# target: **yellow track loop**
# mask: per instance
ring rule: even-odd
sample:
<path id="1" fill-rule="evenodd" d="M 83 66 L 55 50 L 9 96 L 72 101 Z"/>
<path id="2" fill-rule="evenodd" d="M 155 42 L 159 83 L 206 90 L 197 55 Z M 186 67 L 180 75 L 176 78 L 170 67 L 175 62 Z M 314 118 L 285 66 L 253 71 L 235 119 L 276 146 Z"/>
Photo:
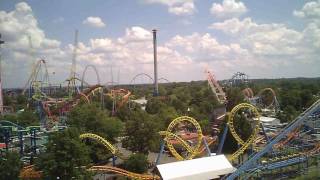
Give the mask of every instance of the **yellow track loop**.
<path id="1" fill-rule="evenodd" d="M 195 157 L 197 155 L 200 148 L 203 136 L 202 131 L 200 126 L 196 120 L 190 117 L 186 116 L 182 116 L 173 120 L 169 125 L 167 129 L 167 131 L 162 131 L 158 133 L 161 135 L 166 137 L 164 139 L 166 143 L 169 150 L 172 154 L 177 160 L 182 160 L 191 159 Z M 173 133 L 174 127 L 175 127 L 183 122 L 188 122 L 194 125 L 197 131 L 198 137 L 197 136 L 197 141 L 198 141 L 194 148 L 190 147 L 187 142 L 185 142 L 182 138 L 177 135 Z M 178 140 L 183 147 L 189 152 L 187 157 L 182 157 L 176 150 L 173 145 L 173 144 L 169 141 L 173 139 Z"/>
<path id="2" fill-rule="evenodd" d="M 93 166 L 87 170 L 97 172 L 110 172 L 118 174 L 134 179 L 151 180 L 160 180 L 160 177 L 155 175 L 155 176 L 144 174 L 139 174 L 124 170 L 125 169 L 122 169 L 110 166 Z"/>
<path id="3" fill-rule="evenodd" d="M 100 136 L 95 134 L 89 133 L 84 133 L 86 134 L 81 134 L 80 137 L 80 139 L 91 139 L 95 140 L 100 143 L 108 149 L 111 153 L 115 155 L 118 151 L 117 148 L 116 148 L 110 143 L 106 140 Z"/>
<path id="4" fill-rule="evenodd" d="M 251 145 L 253 144 L 259 131 L 260 121 L 260 116 L 258 110 L 252 105 L 247 103 L 243 103 L 236 106 L 231 110 L 228 120 L 228 125 L 231 133 L 235 139 L 238 143 L 238 144 L 242 145 L 240 149 L 239 149 L 234 153 L 232 155 L 230 159 L 231 160 L 232 160 L 236 159 L 239 155 L 243 154 L 246 149 Z M 247 140 L 248 141 L 243 141 L 241 137 L 239 136 L 235 130 L 234 125 L 234 120 L 235 116 L 240 109 L 249 109 L 255 114 L 255 118 L 256 116 L 258 122 L 256 122 L 253 132 L 251 135 Z"/>

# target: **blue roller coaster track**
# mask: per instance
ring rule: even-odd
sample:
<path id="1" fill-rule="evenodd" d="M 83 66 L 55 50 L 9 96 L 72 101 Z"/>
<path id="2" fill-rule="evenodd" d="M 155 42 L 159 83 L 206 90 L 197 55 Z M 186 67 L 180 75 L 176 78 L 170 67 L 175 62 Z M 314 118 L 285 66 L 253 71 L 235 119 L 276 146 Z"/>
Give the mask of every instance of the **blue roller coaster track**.
<path id="1" fill-rule="evenodd" d="M 266 169 L 273 169 L 291 165 L 296 163 L 301 162 L 306 160 L 305 157 L 297 157 L 285 160 L 286 161 L 275 162 L 264 166 L 262 165 L 258 165 L 258 161 L 261 160 L 262 156 L 272 151 L 272 147 L 276 144 L 278 143 L 284 138 L 291 132 L 296 128 L 303 124 L 305 122 L 311 119 L 319 116 L 320 108 L 320 100 L 319 100 L 315 102 L 315 103 L 302 113 L 294 120 L 289 124 L 276 136 L 272 139 L 270 141 L 262 150 L 251 155 L 248 159 L 248 160 L 242 163 L 235 172 L 226 177 L 227 180 L 231 180 L 235 179 L 241 175 L 243 173 L 247 173 L 248 171 L 253 172 L 257 169 L 263 170 Z"/>

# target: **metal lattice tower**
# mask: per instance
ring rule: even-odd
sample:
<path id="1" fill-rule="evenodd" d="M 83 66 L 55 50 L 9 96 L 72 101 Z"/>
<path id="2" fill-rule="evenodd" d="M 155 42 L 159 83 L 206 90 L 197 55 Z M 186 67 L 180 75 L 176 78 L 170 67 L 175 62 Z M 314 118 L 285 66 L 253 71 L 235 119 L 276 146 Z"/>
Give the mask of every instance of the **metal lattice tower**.
<path id="1" fill-rule="evenodd" d="M 75 91 L 76 93 L 76 61 L 78 45 L 78 30 L 75 30 L 75 32 L 74 47 L 73 52 L 72 63 L 70 75 L 69 80 L 69 96 L 70 98 Z"/>

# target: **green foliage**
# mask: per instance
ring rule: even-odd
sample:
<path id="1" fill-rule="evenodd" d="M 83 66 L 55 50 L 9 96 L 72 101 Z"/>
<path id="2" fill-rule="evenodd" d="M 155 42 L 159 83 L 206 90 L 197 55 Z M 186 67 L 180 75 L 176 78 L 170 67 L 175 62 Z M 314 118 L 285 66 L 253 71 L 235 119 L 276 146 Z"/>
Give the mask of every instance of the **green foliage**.
<path id="1" fill-rule="evenodd" d="M 18 112 L 17 118 L 18 124 L 25 127 L 29 126 L 38 125 L 39 125 L 39 117 L 38 119 L 37 114 L 27 109 L 28 110 L 23 111 L 19 113 Z"/>
<path id="2" fill-rule="evenodd" d="M 161 108 L 165 106 L 165 105 L 160 99 L 156 98 L 151 98 L 153 99 L 148 100 L 146 107 L 146 112 L 148 112 L 150 114 L 155 114 L 159 112 Z"/>
<path id="3" fill-rule="evenodd" d="M 0 180 L 17 180 L 19 175 L 19 173 L 22 167 L 22 164 L 19 158 L 19 154 L 16 152 L 7 152 L 0 155 Z"/>
<path id="4" fill-rule="evenodd" d="M 208 119 L 204 119 L 204 120 L 199 121 L 200 127 L 201 125 L 202 133 L 205 134 L 211 134 L 212 129 L 211 128 L 210 123 Z"/>
<path id="5" fill-rule="evenodd" d="M 120 136 L 123 128 L 123 124 L 118 118 L 114 117 L 110 117 L 106 114 L 110 114 L 108 112 L 104 111 L 98 106 L 94 104 L 81 104 L 76 107 L 70 112 L 67 124 L 80 130 L 81 133 L 84 133 L 88 132 L 100 135 L 102 137 L 113 143 L 116 137 Z M 107 151 L 105 147 L 98 143 L 87 140 L 86 141 L 90 149 L 90 157 L 94 163 L 100 163 L 107 162 L 110 157 L 112 156 L 110 152 Z"/>
<path id="6" fill-rule="evenodd" d="M 25 110 L 20 112 L 16 114 L 8 114 L 1 117 L 0 119 L 7 120 L 17 124 L 24 127 L 30 126 L 39 125 L 39 117 L 38 119 L 37 114 L 28 109 Z"/>
<path id="7" fill-rule="evenodd" d="M 227 104 L 227 111 L 231 111 L 233 107 L 234 107 L 239 104 L 244 102 L 244 96 L 240 88 L 229 88 L 226 93 L 228 101 Z"/>
<path id="8" fill-rule="evenodd" d="M 316 169 L 310 170 L 308 171 L 307 174 L 302 175 L 294 179 L 295 180 L 312 180 L 319 179 L 320 177 L 320 173 L 318 169 L 319 168 L 314 168 Z"/>
<path id="9" fill-rule="evenodd" d="M 147 171 L 148 167 L 148 163 L 147 156 L 143 154 L 138 153 L 136 154 L 132 154 L 128 159 L 124 161 L 124 168 L 129 171 L 137 173 L 145 173 Z"/>
<path id="10" fill-rule="evenodd" d="M 160 130 L 159 126 L 159 122 L 153 120 L 150 115 L 145 112 L 141 110 L 137 110 L 139 111 L 133 111 L 130 116 L 130 121 L 129 119 L 126 123 L 125 130 L 125 137 L 122 142 L 124 147 L 134 152 L 138 152 L 146 154 L 150 151 L 158 151 L 160 139 L 159 138 L 158 131 Z"/>
<path id="11" fill-rule="evenodd" d="M 89 156 L 89 152 L 88 148 L 85 144 L 80 141 L 78 129 L 73 128 L 69 128 L 61 132 L 57 132 L 50 134 L 48 142 L 46 145 L 46 152 L 40 155 L 36 162 L 36 169 L 43 171 L 44 176 L 50 179 L 56 179 L 58 176 L 61 179 L 73 179 L 71 178 L 80 179 L 87 179 L 91 177 L 84 166 L 88 165 L 90 161 Z"/>
<path id="12" fill-rule="evenodd" d="M 27 103 L 27 99 L 25 95 L 19 94 L 16 99 L 17 100 L 17 104 L 21 105 L 25 105 Z"/>
<path id="13" fill-rule="evenodd" d="M 13 105 L 13 100 L 10 96 L 4 95 L 3 96 L 3 103 L 5 106 L 9 106 Z"/>
<path id="14" fill-rule="evenodd" d="M 122 123 L 118 118 L 114 117 L 109 117 L 108 115 L 109 113 L 100 109 L 101 108 L 94 104 L 83 104 L 74 108 L 69 114 L 67 124 L 73 127 L 75 127 L 79 129 L 81 133 L 88 132 L 94 133 L 99 135 L 109 140 L 114 142 L 114 138 L 119 136 L 121 132 L 122 128 Z"/>

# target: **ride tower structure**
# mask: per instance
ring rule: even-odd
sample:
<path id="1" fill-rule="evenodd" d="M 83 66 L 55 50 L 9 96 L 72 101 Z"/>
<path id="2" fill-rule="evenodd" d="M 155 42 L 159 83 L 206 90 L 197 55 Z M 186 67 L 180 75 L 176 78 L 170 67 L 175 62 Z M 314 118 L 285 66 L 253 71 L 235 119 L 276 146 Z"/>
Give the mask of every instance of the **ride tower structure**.
<path id="1" fill-rule="evenodd" d="M 78 30 L 75 30 L 74 44 L 73 51 L 72 62 L 70 74 L 69 79 L 68 90 L 69 98 L 73 98 L 71 97 L 77 92 L 76 81 L 76 60 L 77 56 L 78 42 Z"/>
<path id="2" fill-rule="evenodd" d="M 1 40 L 1 33 L 0 35 L 0 115 L 3 115 L 4 111 L 3 97 L 2 86 L 2 56 L 1 45 L 5 43 L 5 41 Z"/>
<path id="3" fill-rule="evenodd" d="M 154 56 L 154 94 L 152 95 L 157 96 L 159 95 L 158 84 L 158 70 L 157 55 L 157 30 L 155 29 L 152 30 L 153 34 L 153 40 Z"/>

